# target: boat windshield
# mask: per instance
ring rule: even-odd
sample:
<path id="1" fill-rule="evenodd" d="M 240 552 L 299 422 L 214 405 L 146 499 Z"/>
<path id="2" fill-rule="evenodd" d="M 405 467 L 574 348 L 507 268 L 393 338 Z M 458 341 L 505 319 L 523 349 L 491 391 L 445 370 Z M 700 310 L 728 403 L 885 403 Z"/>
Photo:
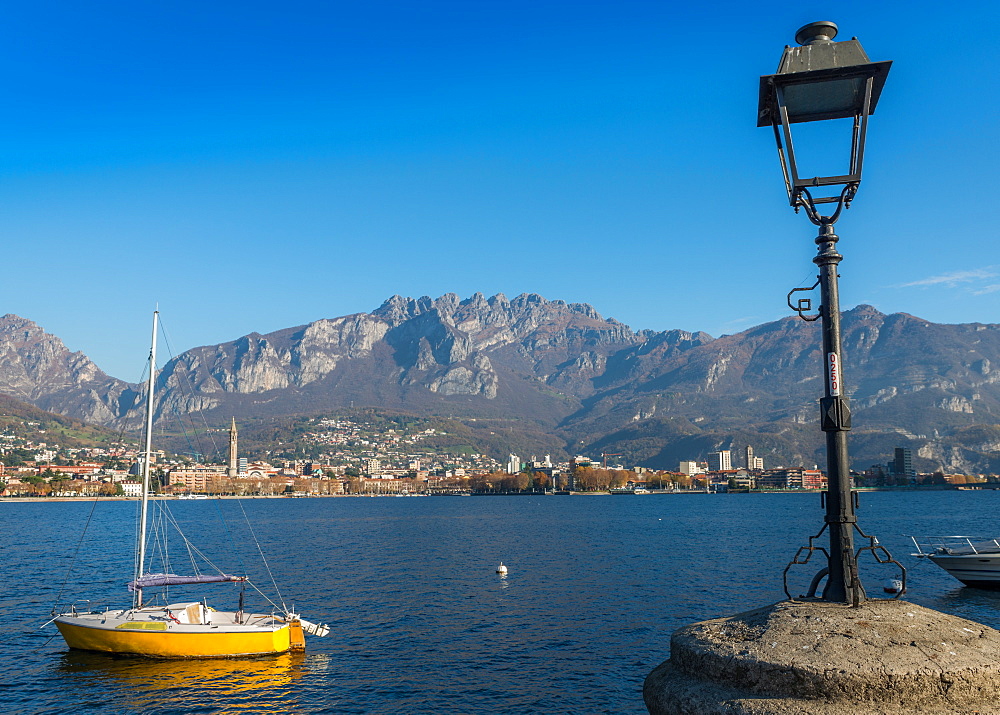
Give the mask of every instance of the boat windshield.
<path id="1" fill-rule="evenodd" d="M 1000 537 L 992 539 L 983 539 L 979 537 L 957 536 L 924 537 L 919 539 L 911 536 L 912 540 L 919 551 L 914 556 L 927 556 L 936 554 L 963 555 L 990 553 L 1000 553 Z"/>

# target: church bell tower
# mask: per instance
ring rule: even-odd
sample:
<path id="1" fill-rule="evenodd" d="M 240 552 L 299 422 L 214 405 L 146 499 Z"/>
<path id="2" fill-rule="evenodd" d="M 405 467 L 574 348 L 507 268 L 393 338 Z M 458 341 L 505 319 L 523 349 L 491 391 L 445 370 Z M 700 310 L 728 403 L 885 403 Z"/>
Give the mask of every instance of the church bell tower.
<path id="1" fill-rule="evenodd" d="M 238 461 L 237 457 L 238 445 L 238 436 L 235 421 L 235 417 L 233 417 L 230 430 L 227 469 L 227 477 L 234 480 L 237 476 L 238 470 Z"/>

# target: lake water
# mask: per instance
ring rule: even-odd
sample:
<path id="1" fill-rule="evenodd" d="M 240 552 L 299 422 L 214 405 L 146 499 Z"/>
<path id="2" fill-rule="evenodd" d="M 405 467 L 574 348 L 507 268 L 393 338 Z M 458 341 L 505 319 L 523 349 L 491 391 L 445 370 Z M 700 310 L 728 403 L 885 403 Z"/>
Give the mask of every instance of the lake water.
<path id="1" fill-rule="evenodd" d="M 87 597 L 125 606 L 136 508 L 123 502 L 0 503 L 0 608 L 0 711 L 23 713 L 644 713 L 640 689 L 646 673 L 668 657 L 670 632 L 685 624 L 783 600 L 781 574 L 788 560 L 823 523 L 817 494 L 453 498 L 348 498 L 170 502 L 170 509 L 200 547 L 216 541 L 215 561 L 239 573 L 242 560 L 254 574 L 253 543 L 242 524 L 245 509 L 286 601 L 310 620 L 329 623 L 329 638 L 308 638 L 306 654 L 233 661 L 161 662 L 69 651 L 52 626 L 40 629 L 55 602 Z M 931 563 L 913 559 L 906 534 L 997 535 L 1000 491 L 863 494 L 859 520 L 910 569 L 909 601 L 1000 627 L 1000 594 L 965 588 Z M 861 570 L 870 594 L 881 595 L 880 584 L 894 573 L 865 559 Z M 236 592 L 231 585 L 199 587 L 220 608 L 234 608 Z M 796 567 L 793 594 L 801 593 L 817 568 Z M 77 547 L 79 552 L 68 587 L 59 592 Z M 511 569 L 504 579 L 494 572 L 501 559 Z M 269 582 L 263 572 L 253 579 L 263 587 Z M 86 540 L 79 537 L 89 517 Z"/>

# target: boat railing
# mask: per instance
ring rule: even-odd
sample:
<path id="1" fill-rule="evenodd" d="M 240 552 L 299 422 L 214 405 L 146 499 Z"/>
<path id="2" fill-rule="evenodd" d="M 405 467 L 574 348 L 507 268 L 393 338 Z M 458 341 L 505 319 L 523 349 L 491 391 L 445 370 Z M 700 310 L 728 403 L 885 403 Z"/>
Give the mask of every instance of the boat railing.
<path id="1" fill-rule="evenodd" d="M 97 613 L 108 608 L 103 605 L 95 605 L 95 602 L 88 599 L 79 599 L 66 606 L 62 606 L 58 605 L 53 608 L 53 615 L 66 615 L 75 616 L 83 614 Z"/>
<path id="2" fill-rule="evenodd" d="M 79 599 L 66 606 L 54 603 L 51 613 L 52 618 L 40 626 L 41 629 L 50 624 L 60 617 L 65 616 L 75 617 L 79 615 L 93 613 L 94 610 L 90 600 L 86 599 Z M 88 604 L 85 609 L 77 608 L 81 604 Z"/>
<path id="3" fill-rule="evenodd" d="M 966 555 L 986 553 L 1000 553 L 1000 542 L 999 538 L 989 539 L 982 539 L 978 537 L 962 536 L 945 536 L 923 537 L 919 540 L 915 536 L 910 536 L 917 550 L 912 556 L 923 558 L 934 555 Z"/>

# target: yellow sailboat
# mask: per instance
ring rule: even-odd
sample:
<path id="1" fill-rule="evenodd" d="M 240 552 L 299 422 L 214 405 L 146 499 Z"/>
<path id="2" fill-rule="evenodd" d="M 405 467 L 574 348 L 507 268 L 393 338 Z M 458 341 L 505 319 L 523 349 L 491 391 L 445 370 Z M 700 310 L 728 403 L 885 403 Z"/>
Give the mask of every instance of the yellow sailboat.
<path id="1" fill-rule="evenodd" d="M 146 556 L 149 509 L 150 466 L 152 461 L 151 443 L 158 312 L 154 312 L 146 407 L 145 446 L 142 467 L 142 491 L 134 577 L 127 587 L 133 594 L 132 606 L 119 609 L 71 609 L 54 615 L 53 621 L 70 648 L 116 654 L 163 658 L 209 658 L 265 655 L 305 650 L 305 634 L 325 636 L 330 632 L 326 626 L 307 622 L 294 612 L 275 606 L 271 613 L 248 613 L 243 610 L 244 597 L 241 589 L 238 610 L 229 612 L 217 610 L 208 606 L 207 600 L 156 605 L 144 603 L 144 589 L 177 585 L 231 582 L 249 583 L 247 577 L 222 573 L 186 575 L 146 572 Z"/>

